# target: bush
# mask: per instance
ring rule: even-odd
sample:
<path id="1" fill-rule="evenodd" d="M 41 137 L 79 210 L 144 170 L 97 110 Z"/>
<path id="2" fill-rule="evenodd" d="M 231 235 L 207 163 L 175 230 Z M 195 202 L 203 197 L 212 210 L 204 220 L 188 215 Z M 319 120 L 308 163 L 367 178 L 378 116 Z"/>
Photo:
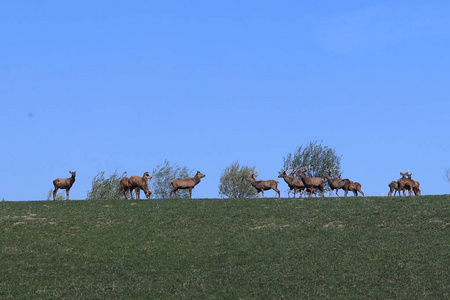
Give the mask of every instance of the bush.
<path id="1" fill-rule="evenodd" d="M 58 191 L 56 195 L 55 200 L 66 200 L 66 194 L 65 190 L 58 190 Z M 48 201 L 53 200 L 53 190 L 51 189 L 48 194 L 46 200 Z"/>
<path id="2" fill-rule="evenodd" d="M 92 183 L 92 190 L 88 191 L 87 198 L 88 200 L 99 199 L 113 199 L 122 198 L 124 195 L 119 195 L 120 183 L 121 179 L 126 176 L 126 172 L 119 176 L 116 170 L 109 178 L 105 178 L 104 175 L 105 172 L 103 171 L 99 173 L 93 178 Z"/>
<path id="3" fill-rule="evenodd" d="M 164 163 L 157 165 L 153 171 L 152 175 L 152 179 L 150 181 L 150 189 L 152 190 L 152 194 L 154 198 L 160 198 L 165 199 L 170 198 L 170 192 L 172 189 L 171 181 L 176 178 L 185 178 L 189 177 L 189 173 L 194 171 L 189 169 L 186 167 L 181 167 L 176 164 L 172 164 L 165 159 Z M 179 190 L 177 193 L 179 197 L 184 198 L 189 198 L 189 192 L 186 190 Z"/>
<path id="4" fill-rule="evenodd" d="M 303 167 L 312 166 L 312 168 L 304 173 L 309 177 L 322 177 L 331 167 L 337 170 L 333 173 L 341 176 L 340 165 L 341 156 L 337 156 L 335 149 L 322 145 L 322 142 L 312 141 L 305 146 L 299 146 L 294 153 L 288 153 L 283 159 L 283 170 L 291 169 L 294 170 L 298 170 Z M 328 187 L 328 182 L 325 180 L 325 186 Z"/>
<path id="5" fill-rule="evenodd" d="M 245 180 L 247 178 L 252 174 L 250 173 L 255 173 L 255 167 L 251 168 L 247 166 L 240 166 L 238 160 L 226 168 L 223 172 L 220 179 L 219 191 L 219 195 L 223 197 L 236 198 L 247 198 L 255 196 L 255 189 L 251 185 L 249 181 Z"/>

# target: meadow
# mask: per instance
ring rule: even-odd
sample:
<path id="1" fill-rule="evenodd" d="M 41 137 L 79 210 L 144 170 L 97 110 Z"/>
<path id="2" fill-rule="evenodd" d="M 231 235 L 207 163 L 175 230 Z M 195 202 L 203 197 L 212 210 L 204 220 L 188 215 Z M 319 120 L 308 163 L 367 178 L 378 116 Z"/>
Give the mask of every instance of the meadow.
<path id="1" fill-rule="evenodd" d="M 231 199 L 109 200 L 0 202 L 0 249 L 1 257 L 0 280 L 0 299 L 450 299 L 450 195 L 441 196 L 317 198 L 305 199 Z"/>

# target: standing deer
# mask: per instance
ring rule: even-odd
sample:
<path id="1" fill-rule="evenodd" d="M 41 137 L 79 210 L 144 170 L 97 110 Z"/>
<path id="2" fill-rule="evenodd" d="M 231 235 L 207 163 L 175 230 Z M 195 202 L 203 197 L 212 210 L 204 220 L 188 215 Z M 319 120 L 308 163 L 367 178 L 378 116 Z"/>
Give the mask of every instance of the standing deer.
<path id="1" fill-rule="evenodd" d="M 361 193 L 363 197 L 365 196 L 362 190 L 361 189 L 361 184 L 357 182 L 354 182 L 350 180 L 350 184 L 347 191 L 346 190 L 345 196 L 347 196 L 348 191 L 352 191 L 355 197 L 357 197 L 359 192 Z"/>
<path id="2" fill-rule="evenodd" d="M 148 181 L 153 177 L 151 176 L 150 176 L 149 172 L 145 172 L 142 177 L 138 176 L 132 176 L 129 178 L 130 188 L 130 192 L 134 189 L 135 189 L 136 199 L 140 199 L 140 190 L 142 189 L 146 195 L 147 199 L 150 199 L 152 193 L 148 186 Z"/>
<path id="3" fill-rule="evenodd" d="M 123 191 L 123 194 L 126 200 L 128 199 L 126 195 L 130 194 L 130 198 L 133 199 L 132 186 L 131 181 L 130 183 L 130 178 L 126 177 L 124 177 L 120 180 L 120 184 L 119 193 Z"/>
<path id="4" fill-rule="evenodd" d="M 409 191 L 409 193 L 410 197 L 413 193 L 413 189 L 415 185 L 415 181 L 410 178 L 406 178 L 406 176 L 410 175 L 411 176 L 413 172 L 410 174 L 408 174 L 409 170 L 405 173 L 401 173 L 403 172 L 400 169 L 400 174 L 402 177 L 397 180 L 398 185 L 398 189 L 399 191 L 403 191 L 403 196 L 406 196 L 406 189 L 410 190 Z"/>
<path id="5" fill-rule="evenodd" d="M 258 173 L 251 173 L 250 177 L 246 178 L 245 180 L 249 181 L 251 184 L 256 190 L 256 197 L 260 191 L 262 193 L 262 197 L 264 197 L 264 191 L 267 190 L 273 189 L 276 193 L 275 198 L 277 194 L 280 199 L 280 192 L 277 186 L 279 182 L 276 180 L 264 180 L 258 181 L 254 178 L 258 176 Z"/>
<path id="6" fill-rule="evenodd" d="M 301 178 L 305 186 L 309 191 L 308 196 L 312 198 L 312 190 L 314 190 L 314 192 L 317 188 L 320 192 L 322 197 L 324 196 L 324 181 L 322 178 L 314 177 L 307 177 L 305 173 L 305 172 L 313 167 L 309 166 L 308 167 L 302 168 L 301 167 L 300 172 L 297 173 L 300 178 Z"/>
<path id="7" fill-rule="evenodd" d="M 170 197 L 172 194 L 176 197 L 177 197 L 177 193 L 176 192 L 180 189 L 188 189 L 189 191 L 190 199 L 192 199 L 192 190 L 201 180 L 202 177 L 203 179 L 206 175 L 202 174 L 199 170 L 194 177 L 186 178 L 181 178 L 173 179 L 171 182 L 172 187 L 173 187 L 170 193 Z"/>
<path id="8" fill-rule="evenodd" d="M 73 172 L 69 171 L 69 172 L 72 176 L 69 178 L 56 178 L 53 182 L 54 187 L 53 196 L 53 200 L 55 201 L 56 194 L 59 188 L 60 189 L 65 189 L 66 191 L 66 200 L 69 200 L 69 195 L 70 189 L 75 181 L 76 173 L 76 171 Z"/>
<path id="9" fill-rule="evenodd" d="M 283 172 L 279 174 L 278 178 L 283 178 L 288 185 L 289 189 L 288 194 L 288 199 L 290 195 L 290 193 L 293 189 L 294 198 L 297 191 L 300 191 L 300 197 L 302 196 L 303 192 L 304 189 L 305 191 L 305 185 L 304 185 L 302 180 L 294 177 L 293 175 L 294 171 L 291 171 L 289 176 L 286 174 L 286 170 L 283 170 Z"/>
<path id="10" fill-rule="evenodd" d="M 330 169 L 326 172 L 324 176 L 327 180 L 331 190 L 329 196 L 331 196 L 333 192 L 333 190 L 336 190 L 336 194 L 339 198 L 338 192 L 339 188 L 345 191 L 345 195 L 347 195 L 348 190 L 351 183 L 349 179 L 343 179 L 339 177 L 333 179 L 331 176 L 332 171 L 337 171 L 337 169 Z"/>

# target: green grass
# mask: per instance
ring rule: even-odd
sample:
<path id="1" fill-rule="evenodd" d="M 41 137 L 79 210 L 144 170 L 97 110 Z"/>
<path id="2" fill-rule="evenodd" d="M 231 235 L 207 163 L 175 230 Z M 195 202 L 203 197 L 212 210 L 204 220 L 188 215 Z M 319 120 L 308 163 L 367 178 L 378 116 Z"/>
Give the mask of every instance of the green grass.
<path id="1" fill-rule="evenodd" d="M 258 199 L 142 200 L 74 201 L 6 202 L 0 203 L 0 299 L 449 299 L 450 292 L 450 196 L 395 197 L 284 199 Z"/>

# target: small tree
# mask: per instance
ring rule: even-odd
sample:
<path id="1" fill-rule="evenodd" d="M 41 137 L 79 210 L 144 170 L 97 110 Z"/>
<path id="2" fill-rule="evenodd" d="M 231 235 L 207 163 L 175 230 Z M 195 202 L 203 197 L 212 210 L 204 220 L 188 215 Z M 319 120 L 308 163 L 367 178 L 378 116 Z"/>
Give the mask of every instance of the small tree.
<path id="1" fill-rule="evenodd" d="M 286 170 L 288 169 L 297 170 L 303 167 L 311 166 L 313 167 L 306 172 L 307 177 L 322 177 L 330 168 L 337 169 L 333 173 L 334 176 L 341 176 L 340 165 L 341 156 L 337 156 L 335 149 L 322 145 L 322 142 L 312 141 L 305 146 L 299 146 L 294 153 L 288 153 L 283 159 L 283 169 Z M 328 186 L 328 182 L 326 180 L 324 185 Z"/>
<path id="2" fill-rule="evenodd" d="M 119 195 L 120 183 L 121 179 L 126 176 L 126 172 L 119 176 L 116 171 L 108 178 L 104 178 L 104 171 L 100 172 L 93 178 L 92 183 L 92 190 L 88 191 L 87 198 L 88 200 L 99 199 L 114 199 L 121 198 L 123 195 Z"/>
<path id="3" fill-rule="evenodd" d="M 164 163 L 157 165 L 154 169 L 152 175 L 152 179 L 150 182 L 150 189 L 152 190 L 152 194 L 154 198 L 160 198 L 165 199 L 170 198 L 170 192 L 172 189 L 171 181 L 176 178 L 185 178 L 189 177 L 189 173 L 193 173 L 193 170 L 190 170 L 186 167 L 181 167 L 176 164 L 172 164 L 165 159 Z M 180 190 L 177 192 L 180 198 L 189 198 L 189 194 L 188 190 Z"/>
<path id="4" fill-rule="evenodd" d="M 240 166 L 238 160 L 225 168 L 220 178 L 219 193 L 222 197 L 237 198 L 247 198 L 255 196 L 255 189 L 251 185 L 249 181 L 245 180 L 247 178 L 252 174 L 250 173 L 255 173 L 255 167 Z"/>

